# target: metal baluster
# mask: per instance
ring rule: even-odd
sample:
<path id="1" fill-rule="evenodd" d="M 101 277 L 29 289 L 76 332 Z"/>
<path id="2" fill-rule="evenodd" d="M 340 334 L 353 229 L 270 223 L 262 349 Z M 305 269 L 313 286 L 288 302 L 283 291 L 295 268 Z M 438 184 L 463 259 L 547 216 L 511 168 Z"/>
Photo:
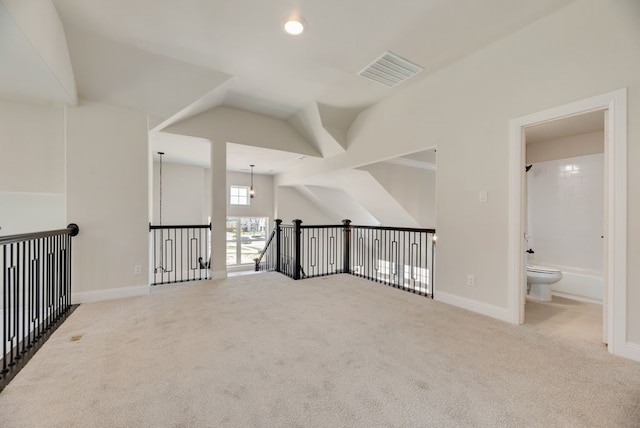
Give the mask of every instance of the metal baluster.
<path id="1" fill-rule="evenodd" d="M 8 333 L 8 314 L 9 316 L 8 303 L 8 273 L 7 250 L 7 246 L 3 245 L 3 308 L 2 339 L 2 347 L 3 351 L 1 356 L 2 358 L 2 370 L 0 374 L 8 373 L 7 362 L 7 342 L 9 334 Z"/>

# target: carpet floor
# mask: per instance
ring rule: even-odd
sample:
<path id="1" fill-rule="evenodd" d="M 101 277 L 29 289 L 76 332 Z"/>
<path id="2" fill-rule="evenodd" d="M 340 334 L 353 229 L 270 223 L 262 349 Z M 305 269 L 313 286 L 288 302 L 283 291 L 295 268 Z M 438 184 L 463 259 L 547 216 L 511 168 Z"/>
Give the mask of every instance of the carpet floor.
<path id="1" fill-rule="evenodd" d="M 81 305 L 0 395 L 0 427 L 479 427 L 640 427 L 640 364 L 610 355 L 603 346 L 537 328 L 533 325 L 513 326 L 435 301 L 347 275 L 293 281 L 275 272 L 156 288 L 147 296 Z"/>

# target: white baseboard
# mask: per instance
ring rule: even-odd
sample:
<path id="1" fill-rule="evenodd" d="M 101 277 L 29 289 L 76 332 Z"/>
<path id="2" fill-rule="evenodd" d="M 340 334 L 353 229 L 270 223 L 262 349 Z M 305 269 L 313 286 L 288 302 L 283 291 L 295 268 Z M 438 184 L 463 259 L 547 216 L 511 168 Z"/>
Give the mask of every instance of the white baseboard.
<path id="1" fill-rule="evenodd" d="M 227 278 L 227 271 L 225 270 L 223 271 L 211 271 L 211 278 L 212 280 L 223 279 Z"/>
<path id="2" fill-rule="evenodd" d="M 436 290 L 434 300 L 448 304 L 497 319 L 506 322 L 511 323 L 511 318 L 508 309 L 466 298 Z"/>
<path id="3" fill-rule="evenodd" d="M 88 291 L 84 291 L 72 292 L 72 304 L 87 303 L 130 297 L 139 296 L 149 294 L 150 290 L 150 285 L 140 285 L 138 286 L 134 286 Z"/>
<path id="4" fill-rule="evenodd" d="M 640 362 L 640 344 L 635 343 L 631 342 L 626 342 L 622 349 L 616 349 L 616 351 L 623 351 L 621 352 L 616 352 L 616 355 L 629 359 Z"/>

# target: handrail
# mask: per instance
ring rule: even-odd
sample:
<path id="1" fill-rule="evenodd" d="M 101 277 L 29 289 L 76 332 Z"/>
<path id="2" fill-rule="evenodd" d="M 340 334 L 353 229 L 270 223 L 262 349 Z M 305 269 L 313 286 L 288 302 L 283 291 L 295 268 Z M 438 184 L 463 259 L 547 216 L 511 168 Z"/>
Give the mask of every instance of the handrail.
<path id="1" fill-rule="evenodd" d="M 149 230 L 153 230 L 169 228 L 174 229 L 211 229 L 211 223 L 204 225 L 152 225 L 150 222 L 149 226 Z"/>
<path id="2" fill-rule="evenodd" d="M 255 271 L 259 271 L 259 266 L 270 245 L 276 234 L 276 229 L 273 229 L 271 233 L 268 240 L 267 241 L 263 250 L 262 250 L 257 258 L 254 258 L 255 266 Z"/>
<path id="3" fill-rule="evenodd" d="M 80 233 L 77 224 L 71 223 L 64 229 L 27 233 L 0 237 L 0 391 L 4 388 L 49 336 L 76 307 L 71 304 L 72 238 Z"/>
<path id="4" fill-rule="evenodd" d="M 70 223 L 66 229 L 62 229 L 45 231 L 29 233 L 19 234 L 0 237 L 0 245 L 3 245 L 43 238 L 58 235 L 67 234 L 73 237 L 78 235 L 79 231 L 78 225 L 74 223 Z"/>
<path id="5" fill-rule="evenodd" d="M 390 230 L 406 232 L 416 232 L 435 233 L 436 229 L 422 228 L 396 227 L 392 226 L 383 226 L 361 225 L 356 225 L 352 224 L 348 227 L 355 228 L 382 230 Z M 345 224 L 325 225 L 309 225 L 301 224 L 300 227 L 302 229 L 325 229 L 332 228 L 345 227 Z M 282 225 L 282 227 L 293 227 L 293 225 Z"/>
<path id="6" fill-rule="evenodd" d="M 371 229 L 380 230 L 389 230 L 405 232 L 416 232 L 431 233 L 435 233 L 436 231 L 435 229 L 423 228 L 411 228 L 403 227 L 381 226 L 357 225 L 350 225 L 351 228 Z"/>

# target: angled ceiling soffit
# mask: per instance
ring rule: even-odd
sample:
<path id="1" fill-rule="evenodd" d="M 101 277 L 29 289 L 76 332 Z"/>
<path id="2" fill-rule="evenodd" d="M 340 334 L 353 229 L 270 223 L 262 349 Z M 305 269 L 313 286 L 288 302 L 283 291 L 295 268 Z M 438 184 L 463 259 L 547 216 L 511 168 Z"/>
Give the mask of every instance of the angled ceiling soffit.
<path id="1" fill-rule="evenodd" d="M 78 104 L 78 96 L 76 82 L 63 26 L 55 8 L 50 1 L 33 2 L 14 0 L 3 0 L 0 4 L 0 27 L 2 35 L 0 42 L 0 56 L 4 65 L 0 70 L 0 95 L 7 99 L 19 102 L 52 103 L 61 103 L 74 106 Z"/>
<path id="2" fill-rule="evenodd" d="M 390 164 L 398 165 L 402 166 L 428 170 L 435 171 L 437 170 L 437 166 L 433 163 L 426 162 L 400 157 L 398 158 L 390 159 L 383 162 Z"/>
<path id="3" fill-rule="evenodd" d="M 232 76 L 219 71 L 191 64 L 147 51 L 109 39 L 87 30 L 71 26 L 66 27 L 67 40 L 80 98 L 103 103 L 138 109 L 160 117 L 170 117 L 186 108 L 228 80 Z"/>
<path id="4" fill-rule="evenodd" d="M 326 104 L 318 103 L 318 110 L 320 117 L 323 126 L 345 150 L 348 148 L 348 134 L 351 127 L 361 112 L 367 109 L 369 107 L 337 107 Z"/>
<path id="5" fill-rule="evenodd" d="M 350 109 L 339 109 L 317 103 L 312 103 L 288 119 L 290 124 L 312 141 L 325 158 L 330 157 L 344 153 L 347 148 L 347 133 L 351 124 L 359 112 L 355 112 Z"/>
<path id="6" fill-rule="evenodd" d="M 316 104 L 313 103 L 308 106 L 289 118 L 287 121 L 290 125 L 306 138 L 322 156 L 324 158 L 330 157 L 339 154 L 344 153 L 344 149 L 322 126 Z"/>
<path id="7" fill-rule="evenodd" d="M 174 124 L 222 105 L 229 87 L 234 80 L 231 76 L 230 78 L 214 89 L 193 102 L 181 110 L 169 117 L 158 121 L 152 128 L 153 131 L 161 131 Z"/>
<path id="8" fill-rule="evenodd" d="M 213 141 L 233 143 L 290 152 L 313 157 L 321 156 L 315 145 L 308 140 L 293 126 L 287 121 L 259 114 L 224 106 L 219 106 L 173 124 L 163 129 L 164 132 L 203 138 Z"/>

